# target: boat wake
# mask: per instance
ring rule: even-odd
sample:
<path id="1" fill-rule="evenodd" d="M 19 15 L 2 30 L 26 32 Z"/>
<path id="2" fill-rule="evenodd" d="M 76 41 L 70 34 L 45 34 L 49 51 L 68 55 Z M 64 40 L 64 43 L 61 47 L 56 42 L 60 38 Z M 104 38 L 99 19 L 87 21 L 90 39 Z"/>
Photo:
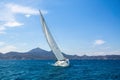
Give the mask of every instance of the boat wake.
<path id="1" fill-rule="evenodd" d="M 53 63 L 47 63 L 48 65 L 55 66 L 55 64 Z"/>

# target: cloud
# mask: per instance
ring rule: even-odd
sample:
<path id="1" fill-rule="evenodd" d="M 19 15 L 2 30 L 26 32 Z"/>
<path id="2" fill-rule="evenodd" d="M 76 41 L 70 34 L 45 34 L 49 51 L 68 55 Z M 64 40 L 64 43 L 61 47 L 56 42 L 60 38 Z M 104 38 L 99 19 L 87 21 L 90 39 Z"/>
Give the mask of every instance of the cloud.
<path id="1" fill-rule="evenodd" d="M 31 15 L 28 14 L 25 15 L 28 19 Z"/>
<path id="2" fill-rule="evenodd" d="M 92 56 L 105 55 L 120 55 L 120 51 L 91 51 L 87 52 L 81 52 L 76 55 L 80 55 L 79 56 L 85 55 Z"/>
<path id="3" fill-rule="evenodd" d="M 17 49 L 15 46 L 11 45 L 7 45 L 7 46 L 0 48 L 0 52 L 2 52 L 4 54 L 11 51 L 16 51 Z"/>
<path id="4" fill-rule="evenodd" d="M 11 12 L 13 12 L 15 14 L 24 14 L 28 16 L 29 15 L 39 15 L 39 13 L 38 9 L 37 9 L 30 7 L 19 5 L 13 3 L 9 3 L 5 5 L 7 8 L 11 10 Z M 47 14 L 47 11 L 45 10 L 41 10 L 43 14 Z"/>
<path id="5" fill-rule="evenodd" d="M 0 30 L 0 34 L 5 34 L 7 32 L 1 31 Z"/>
<path id="6" fill-rule="evenodd" d="M 25 24 L 15 21 L 10 21 L 12 22 L 6 22 L 4 25 L 4 26 L 11 27 L 21 26 Z"/>
<path id="7" fill-rule="evenodd" d="M 28 7 L 15 4 L 11 3 L 7 4 L 6 3 L 6 7 L 11 10 L 11 12 L 15 13 L 15 14 L 19 13 L 17 14 L 30 14 L 37 15 L 38 13 L 39 12 L 35 9 Z"/>
<path id="8" fill-rule="evenodd" d="M 0 46 L 3 46 L 5 43 L 4 42 L 0 42 Z"/>
<path id="9" fill-rule="evenodd" d="M 0 42 L 0 53 L 3 53 L 4 54 L 11 51 L 15 52 L 13 51 L 19 52 L 24 51 L 22 52 L 26 51 L 26 49 L 29 49 L 25 47 L 29 45 L 28 44 L 24 42 L 15 43 L 13 44 L 9 44 L 9 42 L 1 41 Z M 23 49 L 18 48 L 21 47 Z M 27 51 L 28 51 L 29 50 L 27 50 Z"/>
<path id="10" fill-rule="evenodd" d="M 1 25 L 0 30 L 1 31 L 5 30 L 5 27 L 2 27 Z"/>
<path id="11" fill-rule="evenodd" d="M 0 26 L 0 34 L 4 34 L 5 32 L 4 33 L 5 27 L 1 26 Z"/>
<path id="12" fill-rule="evenodd" d="M 0 11 L 1 9 L 0 16 L 0 34 L 3 34 L 7 32 L 5 31 L 9 28 L 22 26 L 24 24 L 20 22 L 16 19 L 16 16 L 10 9 L 6 7 L 6 4 L 1 4 Z"/>
<path id="13" fill-rule="evenodd" d="M 105 41 L 100 39 L 99 40 L 95 40 L 94 43 L 96 45 L 101 45 L 105 44 Z"/>
<path id="14" fill-rule="evenodd" d="M 0 3 L 1 6 L 0 7 L 1 12 L 0 13 L 0 34 L 6 33 L 6 30 L 9 28 L 19 27 L 24 25 L 24 23 L 23 22 L 19 22 L 16 17 L 20 14 L 21 14 L 28 18 L 33 15 L 39 15 L 39 11 L 36 9 L 31 7 L 25 6 L 20 5 L 12 3 L 8 3 L 6 4 Z M 41 10 L 43 14 L 47 14 L 47 11 L 45 10 Z"/>

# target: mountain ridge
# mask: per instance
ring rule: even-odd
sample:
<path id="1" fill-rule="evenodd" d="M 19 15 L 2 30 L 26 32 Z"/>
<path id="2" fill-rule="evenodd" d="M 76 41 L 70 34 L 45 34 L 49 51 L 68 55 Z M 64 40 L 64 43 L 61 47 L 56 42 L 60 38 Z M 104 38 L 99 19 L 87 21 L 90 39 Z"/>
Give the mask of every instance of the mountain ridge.
<path id="1" fill-rule="evenodd" d="M 56 58 L 53 53 L 52 51 L 47 51 L 37 47 L 38 48 L 35 48 L 27 52 L 14 52 L 12 51 L 5 54 L 0 53 L 0 60 L 55 60 Z M 75 60 L 73 59 L 82 60 L 120 60 L 120 55 L 106 55 L 102 56 L 104 55 L 100 56 L 89 56 L 85 55 L 81 56 L 75 55 L 70 55 L 63 53 L 63 55 L 67 58 L 71 59 Z"/>

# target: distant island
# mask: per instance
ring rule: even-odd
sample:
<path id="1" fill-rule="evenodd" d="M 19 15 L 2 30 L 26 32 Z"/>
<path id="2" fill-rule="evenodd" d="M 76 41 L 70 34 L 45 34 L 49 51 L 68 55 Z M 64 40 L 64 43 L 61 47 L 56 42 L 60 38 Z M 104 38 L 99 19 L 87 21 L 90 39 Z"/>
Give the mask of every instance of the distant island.
<path id="1" fill-rule="evenodd" d="M 55 60 L 56 59 L 53 53 L 51 52 L 53 51 L 48 51 L 38 48 L 34 48 L 36 49 L 33 49 L 27 52 L 22 53 L 20 52 L 9 52 L 5 54 L 0 53 L 0 60 Z M 72 60 L 120 60 L 120 55 L 109 55 L 101 56 L 103 55 L 99 56 L 89 56 L 85 55 L 81 56 L 75 55 L 68 55 L 64 53 L 63 53 L 65 57 L 66 57 Z"/>

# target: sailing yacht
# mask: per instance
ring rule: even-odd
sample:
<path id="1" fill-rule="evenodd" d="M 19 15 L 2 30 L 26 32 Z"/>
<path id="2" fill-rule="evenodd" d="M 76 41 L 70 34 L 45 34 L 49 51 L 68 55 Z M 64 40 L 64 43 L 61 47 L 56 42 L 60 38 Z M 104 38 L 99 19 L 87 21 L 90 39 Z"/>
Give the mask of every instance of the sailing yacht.
<path id="1" fill-rule="evenodd" d="M 48 27 L 47 26 L 47 25 L 43 16 L 40 10 L 39 9 L 40 15 L 40 17 L 42 26 L 43 32 L 49 45 L 49 46 L 53 52 L 55 56 L 57 59 L 57 60 L 54 64 L 54 66 L 58 66 L 65 67 L 69 66 L 70 62 L 69 63 L 69 59 L 65 58 L 57 45 Z"/>

